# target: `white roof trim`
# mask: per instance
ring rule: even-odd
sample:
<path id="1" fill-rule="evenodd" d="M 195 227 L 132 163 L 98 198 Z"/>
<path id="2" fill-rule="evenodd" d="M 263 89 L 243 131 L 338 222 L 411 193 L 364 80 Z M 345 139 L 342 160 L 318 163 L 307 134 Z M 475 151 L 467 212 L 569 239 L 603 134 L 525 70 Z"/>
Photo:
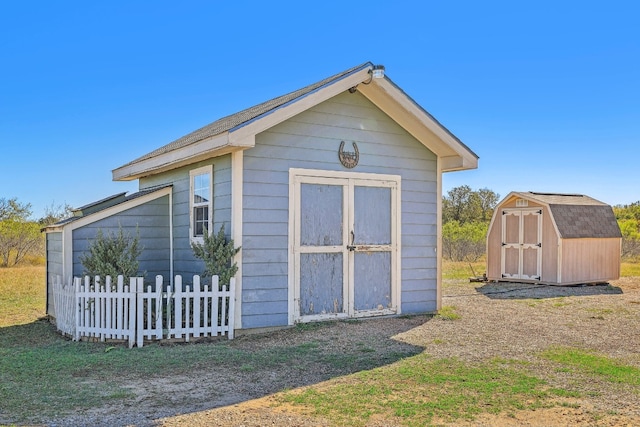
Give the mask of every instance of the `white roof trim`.
<path id="1" fill-rule="evenodd" d="M 58 232 L 64 229 L 73 230 L 101 220 L 159 198 L 168 195 L 172 194 L 172 186 L 167 186 L 144 195 L 115 205 L 79 218 L 79 219 L 56 226 L 50 226 L 45 228 L 45 232 Z"/>
<path id="2" fill-rule="evenodd" d="M 112 179 L 115 181 L 127 181 L 137 179 L 141 177 L 172 169 L 188 164 L 194 163 L 200 160 L 216 155 L 220 155 L 222 151 L 231 152 L 233 150 L 229 141 L 229 135 L 228 131 L 172 151 L 167 152 L 144 160 L 138 163 L 130 164 L 123 166 L 112 171 Z"/>
<path id="3" fill-rule="evenodd" d="M 440 158 L 443 172 L 478 168 L 478 157 L 390 80 L 386 77 L 382 78 L 371 78 L 370 71 L 373 66 L 367 66 L 318 88 L 259 116 L 222 133 L 171 151 L 112 170 L 113 181 L 131 180 L 173 169 L 202 160 L 255 146 L 255 135 L 266 130 L 355 86 L 367 98 Z"/>
<path id="4" fill-rule="evenodd" d="M 348 76 L 340 79 L 326 86 L 322 87 L 280 107 L 235 128 L 229 131 L 230 135 L 229 138 L 231 142 L 240 141 L 250 135 L 255 135 L 268 129 L 335 96 L 364 81 L 369 79 L 369 67 Z"/>
<path id="5" fill-rule="evenodd" d="M 468 148 L 400 89 L 390 80 L 386 77 L 382 79 L 373 79 L 369 85 L 359 85 L 358 90 L 379 108 L 389 116 L 441 159 L 443 172 L 458 170 L 475 169 L 478 165 L 478 157 Z"/>

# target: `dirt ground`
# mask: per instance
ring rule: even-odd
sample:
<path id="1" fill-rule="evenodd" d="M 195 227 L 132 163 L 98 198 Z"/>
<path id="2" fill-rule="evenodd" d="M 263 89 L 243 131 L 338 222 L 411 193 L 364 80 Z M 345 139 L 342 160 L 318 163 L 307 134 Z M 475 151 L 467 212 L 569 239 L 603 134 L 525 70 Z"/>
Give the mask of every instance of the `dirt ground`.
<path id="1" fill-rule="evenodd" d="M 552 408 L 495 415 L 483 414 L 471 422 L 458 421 L 453 424 L 435 421 L 439 425 L 474 426 L 640 426 L 640 389 L 604 381 L 588 382 L 573 374 L 558 372 L 556 367 L 535 355 L 551 346 L 572 346 L 595 351 L 640 368 L 640 278 L 624 278 L 606 285 L 561 287 L 500 283 L 445 283 L 443 305 L 449 307 L 461 317 L 453 321 L 442 317 L 421 316 L 373 319 L 359 322 L 338 322 L 321 328 L 295 329 L 238 337 L 231 345 L 243 349 L 276 347 L 301 342 L 317 342 L 345 352 L 357 343 L 368 342 L 384 361 L 385 355 L 411 355 L 424 352 L 434 357 L 455 357 L 461 360 L 482 361 L 497 357 L 527 361 L 535 366 L 535 372 L 554 386 L 579 390 L 584 397 L 571 400 L 571 404 Z M 230 372 L 213 371 L 179 379 L 148 378 L 131 387 L 136 397 L 128 407 L 117 407 L 56 421 L 56 427 L 82 425 L 194 426 L 331 426 L 327 421 L 307 414 L 303 408 L 283 404 L 277 398 L 278 392 L 319 384 L 350 372 L 302 365 L 298 366 Z M 367 426 L 393 426 L 386 420 L 372 419 Z"/>

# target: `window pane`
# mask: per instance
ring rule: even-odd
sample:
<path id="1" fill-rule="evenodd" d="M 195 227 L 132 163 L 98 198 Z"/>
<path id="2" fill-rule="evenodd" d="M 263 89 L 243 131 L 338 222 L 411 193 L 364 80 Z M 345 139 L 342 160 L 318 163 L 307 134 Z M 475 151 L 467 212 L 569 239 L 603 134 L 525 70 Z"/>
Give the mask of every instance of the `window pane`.
<path id="1" fill-rule="evenodd" d="M 200 207 L 194 207 L 194 213 L 193 211 L 194 219 L 194 236 L 196 237 L 204 235 L 204 231 L 208 228 L 208 221 L 209 211 L 208 206 L 202 206 Z"/>
<path id="2" fill-rule="evenodd" d="M 206 174 L 195 175 L 193 178 L 193 184 L 194 198 L 193 202 L 197 204 L 200 203 L 208 203 L 210 196 L 210 176 L 207 172 Z"/>

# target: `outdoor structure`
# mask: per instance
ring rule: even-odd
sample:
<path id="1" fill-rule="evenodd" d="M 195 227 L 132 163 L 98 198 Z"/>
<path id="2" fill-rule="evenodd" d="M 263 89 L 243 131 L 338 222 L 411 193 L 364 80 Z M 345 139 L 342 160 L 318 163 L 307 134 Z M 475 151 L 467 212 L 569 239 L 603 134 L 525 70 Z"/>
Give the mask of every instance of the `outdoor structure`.
<path id="1" fill-rule="evenodd" d="M 191 241 L 201 241 L 206 230 L 217 232 L 223 224 L 228 235 L 241 249 L 236 259 L 234 326 L 238 329 L 280 327 L 315 320 L 437 311 L 440 306 L 441 173 L 476 168 L 478 157 L 384 74 L 384 67 L 365 63 L 306 87 L 223 118 L 113 170 L 114 181 L 138 180 L 139 192 L 130 195 L 120 194 L 80 208 L 74 217 L 47 228 L 47 280 L 49 296 L 56 276 L 66 281 L 84 272 L 79 259 L 99 230 L 138 233 L 143 250 L 139 268 L 146 273 L 145 283 L 153 283 L 156 275 L 166 277 L 165 287 L 177 274 L 189 277 L 203 272 L 203 264 L 192 255 Z M 50 302 L 49 314 L 56 317 Z"/>
<path id="2" fill-rule="evenodd" d="M 494 281 L 530 282 L 560 285 L 567 285 L 587 283 L 603 283 L 620 278 L 621 234 L 611 206 L 584 195 L 574 194 L 558 194 L 527 192 L 512 192 L 496 205 L 487 236 L 487 279 Z"/>

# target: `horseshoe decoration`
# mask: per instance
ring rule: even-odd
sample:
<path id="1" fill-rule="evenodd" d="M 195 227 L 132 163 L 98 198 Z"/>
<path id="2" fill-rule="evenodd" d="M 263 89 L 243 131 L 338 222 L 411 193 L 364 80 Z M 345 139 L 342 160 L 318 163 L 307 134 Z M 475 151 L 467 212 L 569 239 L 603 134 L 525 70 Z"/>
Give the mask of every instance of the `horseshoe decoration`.
<path id="1" fill-rule="evenodd" d="M 357 146 L 355 142 L 351 142 L 354 150 L 353 152 L 345 151 L 344 150 L 345 141 L 341 141 L 338 154 L 340 161 L 342 165 L 349 169 L 353 168 L 358 164 L 359 158 L 359 151 Z"/>

